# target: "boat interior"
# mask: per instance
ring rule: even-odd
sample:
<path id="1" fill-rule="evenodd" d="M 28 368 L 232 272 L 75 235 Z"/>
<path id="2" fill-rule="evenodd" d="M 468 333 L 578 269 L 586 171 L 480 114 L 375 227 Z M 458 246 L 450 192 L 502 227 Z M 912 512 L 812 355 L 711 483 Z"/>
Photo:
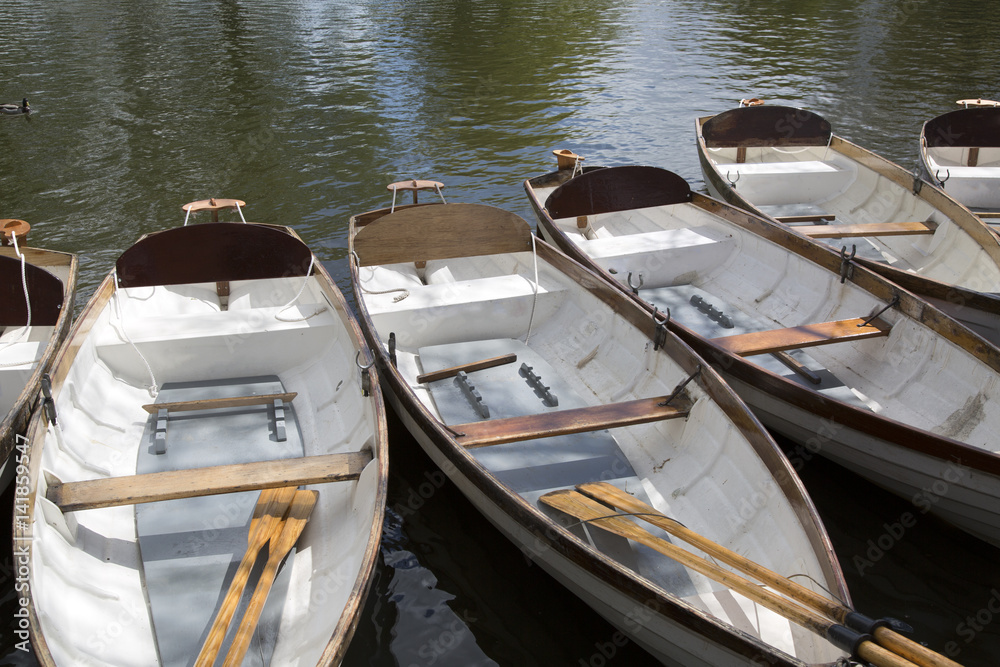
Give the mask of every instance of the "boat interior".
<path id="1" fill-rule="evenodd" d="M 788 529 L 801 522 L 745 435 L 696 382 L 688 383 L 659 420 L 625 427 L 616 421 L 625 406 L 667 398 L 690 376 L 632 323 L 550 263 L 552 248 L 533 241 L 529 226 L 515 215 L 488 206 L 449 204 L 399 210 L 354 228 L 352 246 L 365 310 L 411 392 L 435 418 L 446 424 L 470 455 L 499 482 L 598 550 L 656 584 L 686 604 L 806 661 L 835 660 L 838 650 L 770 611 L 641 545 L 576 522 L 537 501 L 544 493 L 592 481 L 609 481 L 714 540 L 786 574 L 804 574 L 823 583 L 823 568 L 804 531 Z M 554 428 L 562 413 L 586 424 L 580 432 L 564 432 Z M 447 250 L 422 239 L 458 238 L 457 248 Z M 386 243 L 404 233 L 413 234 L 406 242 Z"/>
<path id="2" fill-rule="evenodd" d="M 707 183 L 714 195 L 720 195 L 719 188 L 728 187 L 760 211 L 795 228 L 799 232 L 837 248 L 856 246 L 856 255 L 947 283 L 964 285 L 980 291 L 994 291 L 1000 287 L 1000 269 L 976 240 L 959 228 L 945 213 L 891 178 L 851 156 L 857 150 L 832 134 L 828 122 L 805 110 L 776 106 L 760 106 L 733 109 L 704 121 L 700 128 L 708 161 L 718 176 L 719 184 Z"/>
<path id="3" fill-rule="evenodd" d="M 989 433 L 1000 424 L 985 412 L 969 409 L 968 400 L 991 402 L 994 372 L 959 347 L 901 314 L 850 281 L 842 282 L 837 274 L 695 204 L 677 183 L 681 177 L 653 167 L 612 167 L 582 175 L 557 188 L 535 191 L 564 235 L 606 271 L 682 325 L 774 373 L 856 407 L 980 447 L 995 447 Z M 595 190 L 613 192 L 618 179 L 632 179 L 634 170 L 659 171 L 666 184 L 648 194 L 643 207 L 631 209 L 626 201 L 606 205 L 595 215 L 583 215 L 578 203 L 601 199 L 580 193 Z M 934 389 L 943 381 L 955 389 L 944 395 Z"/>
<path id="4" fill-rule="evenodd" d="M 36 570 L 32 590 L 49 649 L 58 663 L 190 665 L 197 655 L 247 544 L 248 524 L 259 494 L 256 490 L 178 498 L 159 486 L 152 474 L 179 471 L 169 484 L 227 487 L 245 464 L 276 471 L 269 461 L 366 452 L 354 482 L 311 485 L 319 499 L 294 552 L 280 570 L 244 664 L 315 664 L 331 639 L 338 615 L 314 613 L 316 605 L 338 610 L 349 597 L 366 550 L 375 510 L 377 479 L 372 405 L 362 395 L 353 339 L 341 319 L 343 307 L 312 268 L 309 251 L 297 238 L 272 228 L 220 223 L 178 228 L 147 237 L 125 253 L 84 314 L 72 366 L 57 369 L 56 421 L 46 431 L 33 537 Z M 239 609 L 245 609 L 261 568 L 256 568 Z M 151 502 L 129 503 L 130 494 L 145 494 Z M 259 259 L 247 265 L 245 252 Z"/>

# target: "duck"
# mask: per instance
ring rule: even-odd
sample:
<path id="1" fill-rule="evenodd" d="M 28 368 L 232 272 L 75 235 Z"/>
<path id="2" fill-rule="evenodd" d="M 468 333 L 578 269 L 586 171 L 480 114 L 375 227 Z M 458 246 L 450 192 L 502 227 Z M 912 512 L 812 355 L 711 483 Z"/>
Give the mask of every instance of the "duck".
<path id="1" fill-rule="evenodd" d="M 21 105 L 10 103 L 12 104 L 4 104 L 0 105 L 0 113 L 7 114 L 27 114 L 31 112 L 27 98 L 23 98 Z"/>

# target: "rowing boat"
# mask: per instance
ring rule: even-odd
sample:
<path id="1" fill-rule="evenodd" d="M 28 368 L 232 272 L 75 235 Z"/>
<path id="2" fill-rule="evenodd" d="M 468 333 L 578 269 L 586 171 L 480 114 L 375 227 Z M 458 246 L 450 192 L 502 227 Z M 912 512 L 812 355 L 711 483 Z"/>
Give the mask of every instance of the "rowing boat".
<path id="1" fill-rule="evenodd" d="M 790 455 L 797 469 L 819 453 L 915 503 L 921 513 L 931 511 L 989 542 L 1000 546 L 1000 351 L 921 299 L 852 261 L 774 222 L 697 193 L 678 175 L 655 167 L 627 166 L 588 170 L 576 177 L 568 168 L 524 182 L 542 234 L 575 259 L 588 265 L 652 310 L 669 311 L 672 328 L 703 357 L 713 362 L 765 425 L 799 443 Z"/>
<path id="2" fill-rule="evenodd" d="M 1000 102 L 981 100 L 958 100 L 962 108 L 943 114 L 924 123 L 920 137 L 920 165 L 925 179 L 936 184 L 987 222 L 993 221 L 1000 213 Z"/>
<path id="3" fill-rule="evenodd" d="M 356 626 L 377 556 L 386 497 L 387 432 L 380 390 L 356 321 L 327 272 L 289 227 L 215 222 L 179 227 L 146 236 L 123 253 L 87 305 L 51 369 L 52 398 L 34 415 L 26 442 L 19 446 L 14 538 L 19 561 L 27 571 L 20 599 L 21 642 L 30 641 L 41 664 L 162 665 L 210 665 L 225 655 L 225 665 L 339 665 Z"/>
<path id="4" fill-rule="evenodd" d="M 361 326 L 376 356 L 387 398 L 421 447 L 481 513 L 530 558 L 641 646 L 666 663 L 687 665 L 828 663 L 845 654 L 840 649 L 723 585 L 631 541 L 581 524 L 549 505 L 548 494 L 586 482 L 607 481 L 703 534 L 786 575 L 798 574 L 818 593 L 848 599 L 844 579 L 813 505 L 778 446 L 728 387 L 655 317 L 534 235 L 524 219 L 485 204 L 444 203 L 400 206 L 356 215 L 350 221 L 351 271 Z"/>
<path id="5" fill-rule="evenodd" d="M 829 122 L 810 111 L 784 106 L 742 106 L 696 121 L 699 157 L 709 193 L 732 204 L 783 223 L 815 240 L 857 256 L 857 261 L 924 298 L 996 344 L 1000 341 L 1000 241 L 981 220 L 941 189 L 897 165 L 832 133 Z"/>
<path id="6" fill-rule="evenodd" d="M 23 437 L 31 414 L 37 402 L 42 379 L 48 370 L 57 349 L 69 330 L 72 318 L 77 270 L 77 256 L 67 253 L 20 246 L 30 226 L 23 220 L 0 220 L 3 243 L 0 247 L 0 417 L 0 489 L 6 488 L 13 474 L 13 468 L 7 465 L 19 437 Z"/>

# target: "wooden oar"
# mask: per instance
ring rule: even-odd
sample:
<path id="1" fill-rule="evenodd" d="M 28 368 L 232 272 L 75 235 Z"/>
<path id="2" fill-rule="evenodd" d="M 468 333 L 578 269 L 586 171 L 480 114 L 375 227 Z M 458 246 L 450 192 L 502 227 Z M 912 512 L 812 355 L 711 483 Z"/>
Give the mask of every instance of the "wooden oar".
<path id="1" fill-rule="evenodd" d="M 286 518 L 280 523 L 281 529 L 276 538 L 271 540 L 269 548 L 269 556 L 242 620 L 224 661 L 224 667 L 238 667 L 242 662 L 256 628 L 270 589 L 282 561 L 295 544 L 304 528 L 315 505 L 318 492 L 311 490 L 301 490 L 296 492 Z"/>
<path id="2" fill-rule="evenodd" d="M 899 634 L 888 627 L 863 628 L 852 622 L 856 619 L 860 623 L 872 623 L 870 619 L 839 603 L 829 599 L 761 565 L 714 542 L 659 512 L 654 508 L 611 484 L 603 482 L 578 485 L 578 490 L 584 494 L 620 510 L 631 513 L 696 547 L 705 553 L 767 584 L 839 622 L 863 632 L 869 632 L 880 645 L 923 667 L 960 667 L 957 663 Z"/>
<path id="3" fill-rule="evenodd" d="M 645 545 L 702 574 L 738 592 L 747 598 L 824 637 L 837 646 L 879 667 L 915 667 L 914 663 L 891 652 L 871 641 L 864 640 L 862 635 L 828 619 L 707 560 L 653 535 L 622 515 L 609 514 L 609 508 L 574 490 L 561 490 L 542 495 L 541 501 L 572 516 L 619 535 Z"/>
<path id="4" fill-rule="evenodd" d="M 209 667 L 214 664 L 242 595 L 254 563 L 260 550 L 272 537 L 275 527 L 281 526 L 281 521 L 296 493 L 296 487 L 266 489 L 261 492 L 250 523 L 248 538 L 248 546 L 238 567 L 195 663 L 195 667 Z"/>

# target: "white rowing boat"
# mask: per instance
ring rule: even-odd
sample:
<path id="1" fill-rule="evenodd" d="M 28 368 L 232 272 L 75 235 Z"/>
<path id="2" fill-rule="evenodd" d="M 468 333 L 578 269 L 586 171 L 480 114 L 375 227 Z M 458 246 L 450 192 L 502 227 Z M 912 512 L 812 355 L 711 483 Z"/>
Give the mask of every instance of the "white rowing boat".
<path id="1" fill-rule="evenodd" d="M 303 242 L 289 228 L 254 224 L 210 223 L 180 227 L 146 236 L 125 252 L 91 299 L 53 365 L 50 410 L 35 414 L 26 443 L 19 447 L 14 539 L 18 563 L 27 569 L 19 613 L 27 619 L 18 638 L 31 643 L 42 665 L 208 665 L 225 655 L 227 664 L 331 665 L 340 663 L 358 620 L 378 551 L 386 496 L 387 434 L 381 396 L 360 331 L 336 286 Z"/>
<path id="2" fill-rule="evenodd" d="M 848 599 L 842 574 L 810 499 L 772 439 L 721 380 L 649 313 L 533 235 L 523 218 L 493 207 L 469 204 L 419 204 L 356 215 L 350 222 L 351 269 L 362 328 L 377 357 L 387 397 L 411 433 L 437 465 L 499 530 L 592 608 L 665 663 L 689 665 L 830 663 L 845 654 L 833 645 L 734 590 L 637 544 L 571 520 L 548 505 L 553 491 L 565 491 L 585 482 L 608 481 L 704 535 L 815 589 Z"/>
<path id="3" fill-rule="evenodd" d="M 615 167 L 587 171 L 574 178 L 568 168 L 525 182 L 543 237 L 620 285 L 637 289 L 637 300 L 670 312 L 672 326 L 701 356 L 714 362 L 727 380 L 766 425 L 801 444 L 791 455 L 797 467 L 819 453 L 914 502 L 921 512 L 931 511 L 985 540 L 1000 546 L 1000 357 L 1000 351 L 920 299 L 883 278 L 776 223 L 694 192 L 680 176 L 655 167 Z"/>
<path id="4" fill-rule="evenodd" d="M 924 123 L 920 137 L 920 163 L 924 178 L 936 184 L 987 222 L 995 221 L 1000 214 L 1000 102 L 979 99 L 958 101 L 962 108 L 941 115 Z"/>
<path id="5" fill-rule="evenodd" d="M 6 488 L 13 474 L 12 467 L 7 465 L 19 437 L 23 436 L 38 398 L 42 379 L 52 362 L 56 351 L 68 332 L 72 321 L 77 272 L 77 258 L 72 254 L 23 246 L 30 226 L 23 220 L 0 220 L 3 242 L 0 246 L 0 489 Z"/>
<path id="6" fill-rule="evenodd" d="M 889 161 L 832 133 L 829 122 L 807 110 L 781 106 L 762 105 L 737 108 L 696 121 L 699 156 L 709 193 L 739 207 L 785 223 L 799 233 L 857 257 L 858 261 L 907 289 L 918 294 L 996 344 L 1000 341 L 1000 241 L 980 219 L 942 190 Z"/>

